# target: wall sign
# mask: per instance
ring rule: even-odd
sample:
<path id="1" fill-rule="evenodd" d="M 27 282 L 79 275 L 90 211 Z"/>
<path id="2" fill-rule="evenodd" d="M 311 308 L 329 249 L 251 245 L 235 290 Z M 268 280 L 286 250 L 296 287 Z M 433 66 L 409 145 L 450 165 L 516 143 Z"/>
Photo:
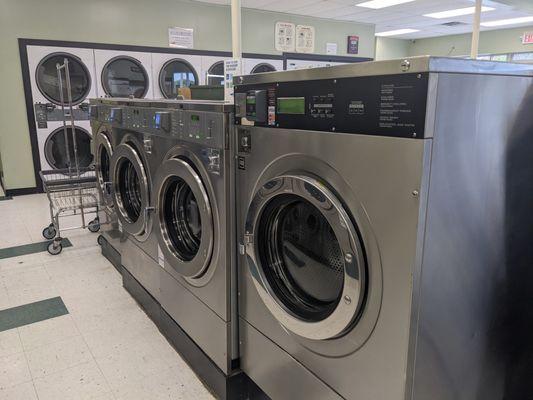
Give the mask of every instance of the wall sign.
<path id="1" fill-rule="evenodd" d="M 329 55 L 337 55 L 337 50 L 338 48 L 337 43 L 326 43 L 326 54 Z"/>
<path id="2" fill-rule="evenodd" d="M 526 45 L 527 44 L 533 44 L 533 32 L 525 32 L 522 38 L 522 44 Z"/>
<path id="3" fill-rule="evenodd" d="M 350 54 L 358 54 L 359 46 L 359 36 L 353 35 L 347 37 L 347 53 Z"/>
<path id="4" fill-rule="evenodd" d="M 193 38 L 194 34 L 194 30 L 191 28 L 172 27 L 168 29 L 169 43 L 169 47 L 180 48 L 193 48 L 194 46 Z"/>
<path id="5" fill-rule="evenodd" d="M 315 45 L 315 29 L 313 26 L 301 25 L 296 25 L 296 52 L 305 53 L 313 53 Z"/>
<path id="6" fill-rule="evenodd" d="M 242 69 L 241 67 L 242 63 L 240 59 L 232 59 L 224 61 L 224 100 L 233 102 L 234 90 L 233 77 L 242 74 Z"/>
<path id="7" fill-rule="evenodd" d="M 295 25 L 291 23 L 283 22 L 277 22 L 275 28 L 275 50 L 283 52 L 294 52 L 295 48 Z"/>

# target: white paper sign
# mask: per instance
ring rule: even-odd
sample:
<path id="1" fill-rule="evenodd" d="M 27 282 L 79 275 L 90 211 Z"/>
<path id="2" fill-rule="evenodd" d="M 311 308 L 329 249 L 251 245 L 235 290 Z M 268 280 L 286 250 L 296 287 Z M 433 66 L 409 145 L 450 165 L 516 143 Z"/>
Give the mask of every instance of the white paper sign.
<path id="1" fill-rule="evenodd" d="M 233 77 L 242 74 L 242 63 L 240 59 L 232 59 L 224 61 L 224 100 L 233 102 L 234 90 Z"/>
<path id="2" fill-rule="evenodd" d="M 296 28 L 296 52 L 307 53 L 313 53 L 315 45 L 315 29 L 313 26 L 297 25 Z"/>
<path id="3" fill-rule="evenodd" d="M 337 50 L 338 48 L 337 43 L 326 43 L 326 54 L 329 55 L 337 55 Z"/>
<path id="4" fill-rule="evenodd" d="M 283 22 L 277 22 L 275 28 L 275 48 L 277 51 L 288 52 L 294 52 L 295 48 L 295 25 L 291 23 Z"/>
<path id="5" fill-rule="evenodd" d="M 168 29 L 169 43 L 169 47 L 182 48 L 193 48 L 194 46 L 193 35 L 194 37 L 194 30 L 191 28 L 172 27 Z"/>

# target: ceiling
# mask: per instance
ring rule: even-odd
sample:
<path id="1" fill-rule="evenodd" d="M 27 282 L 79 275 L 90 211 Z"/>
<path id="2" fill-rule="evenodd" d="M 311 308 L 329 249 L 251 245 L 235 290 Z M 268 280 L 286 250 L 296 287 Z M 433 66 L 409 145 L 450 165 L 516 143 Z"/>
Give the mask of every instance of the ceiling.
<path id="1" fill-rule="evenodd" d="M 411 2 L 375 10 L 356 6 L 356 4 L 364 2 L 366 0 L 241 0 L 242 7 L 300 15 L 332 19 L 336 20 L 376 24 L 376 32 L 381 32 L 407 28 L 420 30 L 417 32 L 392 37 L 407 39 L 414 39 L 466 33 L 472 32 L 473 15 L 469 15 L 442 19 L 437 19 L 424 16 L 426 14 L 474 6 L 474 0 L 415 0 Z M 533 16 L 533 0 L 501 0 L 495 1 L 485 0 L 482 5 L 495 8 L 495 10 L 482 13 L 482 22 L 511 18 Z M 230 4 L 231 0 L 200 0 L 214 4 Z M 483 30 L 503 29 L 501 27 L 495 28 L 482 27 Z M 460 24 L 452 26 L 442 25 L 451 22 Z M 510 25 L 503 28 L 518 27 L 522 25 Z M 533 25 L 532 22 L 521 26 Z"/>

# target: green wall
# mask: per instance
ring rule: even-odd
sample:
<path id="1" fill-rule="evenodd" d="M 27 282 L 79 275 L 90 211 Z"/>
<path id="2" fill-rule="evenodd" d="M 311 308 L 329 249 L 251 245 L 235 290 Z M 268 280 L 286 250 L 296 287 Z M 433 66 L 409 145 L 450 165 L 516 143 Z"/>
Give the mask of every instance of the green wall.
<path id="1" fill-rule="evenodd" d="M 457 35 L 415 40 L 409 47 L 409 55 L 413 56 L 420 55 L 455 56 L 469 55 L 471 47 L 471 34 L 464 34 L 462 35 Z M 533 51 L 533 45 L 523 45 L 521 42 L 521 37 L 525 31 L 533 31 L 533 26 L 531 27 L 525 27 L 481 32 L 480 37 L 479 54 L 509 53 L 514 52 L 529 52 Z"/>
<path id="2" fill-rule="evenodd" d="M 384 37 L 376 37 L 376 47 L 375 60 L 386 60 L 402 58 L 407 57 L 409 53 L 410 41 L 408 40 L 399 39 Z"/>
<path id="3" fill-rule="evenodd" d="M 231 50 L 231 23 L 229 7 L 181 0 L 0 0 L 0 86 L 3 92 L 0 98 L 0 153 L 3 164 L 7 189 L 35 186 L 31 151 L 17 42 L 18 38 L 50 39 L 166 47 L 168 43 L 167 28 L 174 26 L 195 28 L 195 48 L 207 50 Z M 274 25 L 276 21 L 285 21 L 316 26 L 316 53 L 325 53 L 325 42 L 337 42 L 340 55 L 345 54 L 346 36 L 351 35 L 360 35 L 360 57 L 374 57 L 374 25 L 369 25 L 294 16 L 283 14 L 244 9 L 242 18 L 243 30 L 243 48 L 244 52 L 274 53 Z"/>

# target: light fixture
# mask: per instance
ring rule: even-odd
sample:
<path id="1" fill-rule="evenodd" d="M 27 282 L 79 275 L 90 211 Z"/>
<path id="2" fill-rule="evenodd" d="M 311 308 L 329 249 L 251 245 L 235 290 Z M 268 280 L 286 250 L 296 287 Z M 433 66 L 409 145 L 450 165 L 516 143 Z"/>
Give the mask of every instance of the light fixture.
<path id="1" fill-rule="evenodd" d="M 475 13 L 475 7 L 468 7 L 464 8 L 456 9 L 451 10 L 426 14 L 423 16 L 427 17 L 439 19 L 449 18 L 454 17 L 468 15 Z M 495 8 L 483 6 L 481 11 L 484 12 L 495 10 Z"/>
<path id="2" fill-rule="evenodd" d="M 527 17 L 523 17 L 507 19 L 482 22 L 481 25 L 485 27 L 496 27 L 500 26 L 511 25 L 527 23 L 533 22 L 533 16 L 529 16 Z"/>
<path id="3" fill-rule="evenodd" d="M 400 35 L 418 32 L 420 31 L 416 29 L 398 29 L 400 30 L 396 30 L 381 32 L 377 33 L 374 35 L 381 37 L 395 36 Z"/>
<path id="4" fill-rule="evenodd" d="M 370 0 L 372 1 L 367 1 L 362 3 L 356 4 L 356 6 L 374 9 L 379 9 L 393 6 L 397 5 L 412 2 L 416 0 Z"/>

